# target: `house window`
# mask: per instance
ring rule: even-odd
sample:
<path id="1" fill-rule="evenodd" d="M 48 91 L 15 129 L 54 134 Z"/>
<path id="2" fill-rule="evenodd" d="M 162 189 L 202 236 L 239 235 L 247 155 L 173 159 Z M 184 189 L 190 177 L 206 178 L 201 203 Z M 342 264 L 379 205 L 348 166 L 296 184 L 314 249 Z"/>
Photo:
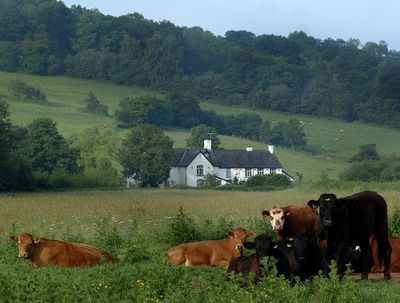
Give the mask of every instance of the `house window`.
<path id="1" fill-rule="evenodd" d="M 252 169 L 250 168 L 246 168 L 245 171 L 245 177 L 249 177 L 252 176 Z"/>
<path id="2" fill-rule="evenodd" d="M 258 168 L 257 171 L 257 175 L 263 175 L 264 173 L 264 169 L 260 168 Z"/>
<path id="3" fill-rule="evenodd" d="M 228 169 L 226 171 L 226 178 L 231 178 L 231 171 L 232 170 Z"/>
<path id="4" fill-rule="evenodd" d="M 197 176 L 202 176 L 204 175 L 203 166 L 204 165 L 197 165 Z"/>
<path id="5" fill-rule="evenodd" d="M 197 179 L 197 187 L 200 187 L 204 185 L 204 180 L 202 179 Z"/>
<path id="6" fill-rule="evenodd" d="M 276 174 L 276 169 L 270 169 L 270 174 Z"/>

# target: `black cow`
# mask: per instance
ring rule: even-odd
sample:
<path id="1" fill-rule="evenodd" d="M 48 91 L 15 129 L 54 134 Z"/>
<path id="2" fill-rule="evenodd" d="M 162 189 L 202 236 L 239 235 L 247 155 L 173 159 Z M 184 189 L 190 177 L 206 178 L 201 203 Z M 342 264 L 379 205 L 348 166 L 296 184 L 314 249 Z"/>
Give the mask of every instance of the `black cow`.
<path id="1" fill-rule="evenodd" d="M 334 194 L 322 194 L 317 201 L 313 200 L 308 201 L 308 205 L 313 208 L 319 208 L 319 218 L 321 225 L 321 230 L 326 234 L 327 246 L 327 250 L 326 254 L 328 258 L 336 258 L 338 267 L 337 272 L 342 278 L 345 270 L 346 254 L 349 248 L 359 245 L 361 249 L 362 279 L 368 279 L 368 274 L 373 263 L 372 253 L 369 242 L 369 238 L 373 233 L 377 239 L 379 260 L 383 260 L 385 268 L 384 273 L 385 280 L 390 280 L 390 270 L 391 248 L 388 238 L 388 226 L 387 205 L 383 197 L 375 192 L 369 191 L 365 191 L 341 198 L 337 198 Z"/>
<path id="2" fill-rule="evenodd" d="M 255 237 L 254 242 L 245 242 L 244 246 L 249 249 L 255 249 L 255 253 L 247 256 L 241 256 L 234 259 L 230 261 L 227 271 L 228 274 L 232 272 L 237 274 L 242 273 L 244 276 L 244 286 L 247 286 L 247 278 L 250 274 L 250 273 L 254 274 L 256 282 L 261 278 L 262 272 L 262 267 L 261 260 L 265 257 L 273 257 L 276 261 L 276 266 L 278 275 L 283 275 L 284 277 L 289 279 L 291 276 L 291 272 L 289 263 L 285 253 L 278 248 L 276 248 L 277 243 L 272 240 L 271 238 L 264 234 Z"/>
<path id="3" fill-rule="evenodd" d="M 298 275 L 302 281 L 309 279 L 313 276 L 318 275 L 321 270 L 326 276 L 329 269 L 322 252 L 319 246 L 315 243 L 314 239 L 308 237 L 304 235 L 298 235 L 293 240 L 293 245 L 295 257 L 299 265 L 299 273 Z"/>

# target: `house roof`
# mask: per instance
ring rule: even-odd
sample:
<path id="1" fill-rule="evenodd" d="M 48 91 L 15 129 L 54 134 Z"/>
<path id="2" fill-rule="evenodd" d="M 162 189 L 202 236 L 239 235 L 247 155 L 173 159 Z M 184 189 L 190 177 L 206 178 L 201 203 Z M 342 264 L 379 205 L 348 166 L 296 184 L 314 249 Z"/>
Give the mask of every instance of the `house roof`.
<path id="1" fill-rule="evenodd" d="M 202 153 L 210 162 L 213 166 L 223 168 L 272 168 L 274 169 L 283 167 L 276 156 L 268 151 L 260 151 L 252 150 L 254 151 L 236 150 L 214 150 L 198 149 L 196 150 L 177 150 L 178 156 L 175 166 L 178 167 L 187 167 L 199 153 Z"/>

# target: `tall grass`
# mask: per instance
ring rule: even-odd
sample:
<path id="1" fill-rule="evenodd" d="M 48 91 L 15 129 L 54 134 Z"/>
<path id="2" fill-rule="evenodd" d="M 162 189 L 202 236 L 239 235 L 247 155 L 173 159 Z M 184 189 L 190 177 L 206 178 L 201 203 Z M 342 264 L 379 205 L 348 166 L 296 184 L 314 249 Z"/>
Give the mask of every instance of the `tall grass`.
<path id="1" fill-rule="evenodd" d="M 261 216 L 261 211 L 277 203 L 284 205 L 306 202 L 320 193 L 311 189 L 303 190 L 295 189 L 279 192 L 228 192 L 212 190 L 146 190 L 91 191 L 0 195 L 1 220 L 0 225 L 0 295 L 2 302 L 239 302 L 395 302 L 399 299 L 400 285 L 395 283 L 355 283 L 350 276 L 342 283 L 333 274 L 329 280 L 320 276 L 310 282 L 300 283 L 292 287 L 284 279 L 276 277 L 274 272 L 266 273 L 264 280 L 246 289 L 241 288 L 239 283 L 225 281 L 225 269 L 208 267 L 173 267 L 166 264 L 166 253 L 169 247 L 187 239 L 177 239 L 175 235 L 197 233 L 196 240 L 226 237 L 226 231 L 239 225 L 257 233 L 270 232 L 269 223 Z M 24 231 L 38 235 L 91 244 L 114 254 L 118 258 L 114 264 L 103 264 L 97 267 L 69 269 L 48 266 L 34 270 L 29 268 L 28 262 L 17 259 L 17 246 L 6 239 L 10 234 L 18 234 Z M 391 209 L 398 205 L 399 199 L 393 190 L 379 192 L 386 198 Z M 337 191 L 339 196 L 348 192 Z"/>

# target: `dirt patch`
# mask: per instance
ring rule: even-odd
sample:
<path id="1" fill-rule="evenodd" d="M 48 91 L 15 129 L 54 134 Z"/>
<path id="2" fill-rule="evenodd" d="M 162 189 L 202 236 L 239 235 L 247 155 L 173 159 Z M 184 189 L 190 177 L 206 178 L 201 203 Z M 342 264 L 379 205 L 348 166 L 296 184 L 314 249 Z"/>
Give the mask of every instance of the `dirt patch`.
<path id="1" fill-rule="evenodd" d="M 372 282 L 384 282 L 383 273 L 370 273 L 368 277 L 368 279 Z M 400 273 L 395 272 L 397 273 L 391 273 L 391 281 L 394 282 L 400 283 Z M 358 274 L 352 274 L 353 279 L 356 281 L 360 281 L 361 279 L 361 274 L 357 273 Z"/>

